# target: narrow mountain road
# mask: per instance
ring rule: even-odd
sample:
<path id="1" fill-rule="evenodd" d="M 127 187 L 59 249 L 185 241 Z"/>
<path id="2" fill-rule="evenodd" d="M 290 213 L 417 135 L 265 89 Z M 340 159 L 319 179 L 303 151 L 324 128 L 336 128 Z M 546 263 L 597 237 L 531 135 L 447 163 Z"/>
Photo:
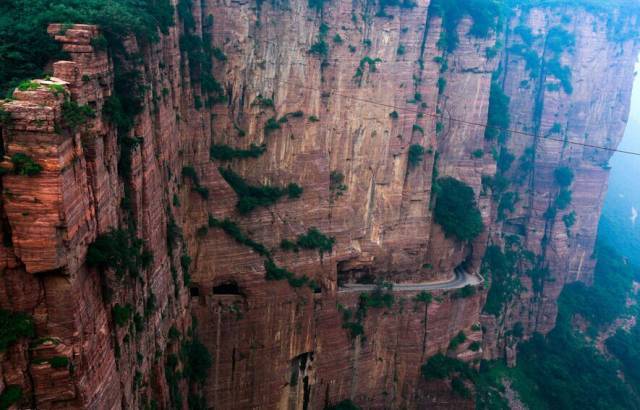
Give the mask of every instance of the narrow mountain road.
<path id="1" fill-rule="evenodd" d="M 462 288 L 468 285 L 475 286 L 480 284 L 485 280 L 477 274 L 470 274 L 460 268 L 455 270 L 455 277 L 449 281 L 448 281 L 413 283 L 393 283 L 393 291 L 421 291 L 444 290 L 457 289 Z M 345 284 L 338 289 L 338 292 L 344 293 L 351 292 L 366 292 L 375 290 L 376 286 L 375 284 Z"/>

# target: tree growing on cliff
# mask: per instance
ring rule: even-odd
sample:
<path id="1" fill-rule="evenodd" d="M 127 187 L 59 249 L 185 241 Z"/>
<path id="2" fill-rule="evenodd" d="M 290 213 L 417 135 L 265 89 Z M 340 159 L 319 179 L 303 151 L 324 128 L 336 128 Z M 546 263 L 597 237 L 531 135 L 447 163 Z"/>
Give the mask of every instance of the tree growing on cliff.
<path id="1" fill-rule="evenodd" d="M 490 91 L 488 117 L 484 135 L 486 140 L 492 140 L 497 137 L 499 137 L 500 141 L 504 141 L 508 134 L 506 130 L 510 125 L 510 120 L 509 109 L 510 99 L 504 92 L 501 86 L 497 82 L 492 82 Z"/>
<path id="2" fill-rule="evenodd" d="M 574 177 L 573 171 L 569 167 L 563 166 L 564 167 L 559 167 L 554 170 L 554 176 L 556 183 L 560 186 L 564 188 L 568 187 L 572 184 Z"/>
<path id="3" fill-rule="evenodd" d="M 11 157 L 11 161 L 14 167 L 14 172 L 16 175 L 31 176 L 37 175 L 41 173 L 43 169 L 41 165 L 36 162 L 29 156 L 25 154 L 21 153 L 16 153 Z"/>
<path id="4" fill-rule="evenodd" d="M 32 318 L 24 313 L 7 311 L 9 310 L 0 309 L 0 353 L 5 351 L 8 347 L 20 338 L 29 338 L 35 336 L 35 330 Z"/>
<path id="5" fill-rule="evenodd" d="M 473 189 L 463 182 L 451 177 L 444 177 L 437 180 L 437 184 L 439 188 L 434 214 L 435 221 L 441 226 L 447 236 L 452 236 L 462 241 L 469 241 L 477 237 L 484 229 L 482 218 L 477 206 Z"/>
<path id="6" fill-rule="evenodd" d="M 409 148 L 408 158 L 409 166 L 414 167 L 418 165 L 423 159 L 425 151 L 424 147 L 418 144 L 412 144 Z"/>

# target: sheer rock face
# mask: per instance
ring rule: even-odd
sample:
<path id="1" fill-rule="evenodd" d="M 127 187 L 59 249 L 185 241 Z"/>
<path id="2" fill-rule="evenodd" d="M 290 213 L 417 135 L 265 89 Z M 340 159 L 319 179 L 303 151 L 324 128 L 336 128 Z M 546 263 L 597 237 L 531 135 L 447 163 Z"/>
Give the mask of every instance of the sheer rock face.
<path id="1" fill-rule="evenodd" d="M 606 22 L 580 10 L 569 23 L 553 10 L 534 9 L 508 22 L 512 29 L 522 20 L 540 37 L 532 46 L 541 56 L 550 30 L 559 24 L 575 35 L 575 46 L 557 57 L 572 70 L 572 94 L 546 86 L 558 82 L 543 73 L 533 82 L 522 56 L 510 51 L 520 40 L 510 33 L 501 54 L 487 58 L 497 39 L 468 37 L 472 21 L 464 18 L 458 26 L 460 45 L 447 55 L 436 46 L 441 30 L 441 18 L 429 14 L 426 0 L 409 9 L 386 8 L 391 17 L 375 17 L 378 9 L 336 0 L 317 12 L 304 1 L 283 4 L 194 0 L 195 32 L 209 39 L 226 57 L 213 60 L 214 76 L 224 88 L 228 101 L 209 106 L 190 70 L 187 53 L 178 48 L 182 29 L 174 27 L 156 43 L 140 45 L 132 38 L 124 46 L 144 63 L 123 68 L 139 70 L 139 82 L 148 86 L 131 135 L 142 138 L 131 151 L 131 174 L 125 177 L 117 164 L 123 153 L 115 127 L 101 114 L 73 132 L 60 126 L 64 97 L 42 82 L 37 90 L 17 91 L 15 101 L 0 103 L 13 120 L 2 128 L 6 169 L 14 153 L 27 153 L 45 169 L 32 177 L 10 174 L 3 175 L 2 233 L 12 240 L 1 245 L 0 307 L 32 313 L 41 343 L 18 342 L 1 355 L 0 385 L 19 384 L 39 408 L 132 408 L 144 406 L 146 397 L 166 408 L 177 390 L 187 404 L 187 382 L 172 386 L 165 373 L 167 357 L 180 351 L 180 341 L 168 336 L 173 326 L 187 339 L 192 316 L 197 319 L 197 336 L 212 354 L 213 364 L 203 385 L 191 387 L 215 408 L 320 408 L 348 397 L 367 408 L 460 408 L 473 404 L 449 394 L 448 381 L 422 381 L 419 367 L 431 355 L 444 351 L 465 361 L 504 356 L 517 342 L 504 334 L 520 321 L 526 333 L 550 331 L 555 320 L 557 297 L 565 282 L 591 279 L 594 263 L 591 257 L 607 176 L 603 166 L 610 154 L 562 142 L 565 138 L 614 148 L 621 138 L 627 113 L 637 47 L 631 40 L 614 42 L 607 37 Z M 454 291 L 435 291 L 430 306 L 415 300 L 417 292 L 395 292 L 393 308 L 370 308 L 357 320 L 364 334 L 351 338 L 344 311 L 358 312 L 359 294 L 337 292 L 338 281 L 376 276 L 399 283 L 452 279 L 454 268 L 464 261 L 470 271 L 478 269 L 487 243 L 502 243 L 504 234 L 519 234 L 526 248 L 543 257 L 551 275 L 538 295 L 527 277 L 521 278 L 525 288 L 498 318 L 480 314 L 486 294 L 482 289 L 466 299 Z M 534 170 L 512 188 L 522 198 L 504 221 L 496 222 L 497 204 L 483 192 L 481 176 L 496 174 L 495 142 L 484 139 L 492 75 L 500 64 L 499 82 L 509 97 L 512 129 L 546 135 L 559 122 L 561 142 L 513 134 L 505 146 L 518 158 L 535 142 Z M 51 83 L 60 84 L 74 100 L 100 113 L 114 91 L 114 66 L 109 56 L 91 44 L 99 32 L 94 26 L 49 27 L 72 60 L 55 63 Z M 486 231 L 469 245 L 448 237 L 433 220 L 433 171 L 462 180 L 474 189 Z M 101 273 L 85 263 L 87 248 L 96 237 L 114 228 L 126 228 L 133 219 L 133 230 L 155 257 L 139 278 L 118 279 L 113 272 Z M 305 189 L 300 199 L 284 199 L 241 216 L 235 207 L 237 196 L 217 170 L 228 166 L 251 183 L 284 186 L 294 181 Z M 208 227 L 209 216 L 236 220 L 243 233 L 269 248 L 277 264 L 320 283 L 321 292 L 265 279 L 264 258 L 215 227 Z M 543 215 L 559 190 L 552 173 L 559 166 L 570 166 L 575 174 L 572 204 L 549 222 Z M 336 239 L 332 252 L 281 250 L 279 243 L 305 233 L 311 226 Z M 258 158 L 212 161 L 208 152 L 213 143 L 242 148 L 265 143 L 268 150 Z M 111 310 L 129 303 L 143 319 L 143 326 L 116 325 Z M 309 52 L 320 36 L 321 23 L 327 26 L 327 56 Z M 193 180 L 181 176 L 183 167 L 193 167 L 209 199 L 196 194 Z M 408 165 L 408 149 L 414 143 L 427 149 L 421 162 Z M 181 255 L 191 256 L 189 291 L 184 285 Z M 53 369 L 47 360 L 57 356 L 68 357 L 74 367 Z M 569 236 L 561 218 L 573 211 L 577 217 Z M 343 173 L 346 190 L 331 184 L 331 171 Z M 462 330 L 468 339 L 452 351 L 448 343 Z M 174 220 L 184 239 L 167 240 Z M 277 130 L 265 131 L 268 118 L 282 119 Z M 482 340 L 482 350 L 470 350 L 471 342 Z M 507 174 L 517 178 L 518 159 Z M 152 294 L 156 307 L 144 314 Z"/>
<path id="2" fill-rule="evenodd" d="M 151 143 L 145 145 L 146 153 L 137 151 L 133 155 L 133 182 L 156 188 L 136 191 L 135 205 L 138 235 L 144 238 L 155 258 L 142 277 L 132 281 L 119 280 L 111 273 L 100 274 L 86 263 L 87 248 L 98 235 L 122 226 L 123 214 L 120 207 L 123 190 L 118 174 L 118 147 L 114 128 L 99 115 L 74 129 L 65 122 L 63 103 L 69 98 L 100 113 L 113 90 L 113 66 L 106 52 L 95 50 L 89 41 L 99 33 L 96 27 L 77 25 L 63 32 L 61 25 L 52 25 L 49 30 L 63 43 L 72 60 L 54 63 L 52 78 L 14 94 L 14 100 L 3 103 L 2 108 L 12 116 L 2 131 L 6 161 L 1 165 L 10 171 L 2 177 L 3 215 L 2 276 L 0 280 L 0 308 L 30 312 L 34 319 L 38 340 L 14 344 L 2 355 L 3 384 L 22 386 L 25 407 L 52 408 L 137 408 L 143 392 L 133 384 L 138 371 L 141 376 L 140 384 L 159 386 L 154 394 L 162 402 L 167 402 L 164 374 L 164 354 L 178 349 L 168 341 L 167 334 L 172 325 L 185 332 L 190 321 L 183 293 L 174 290 L 167 253 L 164 215 L 165 193 L 157 178 L 158 166 Z M 152 293 L 155 297 L 156 309 L 144 318 L 144 328 L 136 333 L 128 323 L 123 329 L 115 325 L 111 312 L 112 306 L 130 304 L 141 314 Z M 10 159 L 16 153 L 25 154 L 42 167 L 40 174 L 29 176 L 13 173 Z M 70 365 L 53 368 L 53 358 L 67 358 Z M 141 115 L 139 127 L 149 124 L 149 116 Z M 141 172 L 141 162 L 146 160 L 145 171 Z"/>
<path id="3" fill-rule="evenodd" d="M 543 265 L 549 268 L 549 276 L 542 282 L 542 291 L 534 292 L 530 277 L 520 278 L 528 290 L 516 297 L 505 313 L 499 334 L 509 331 L 517 321 L 523 323 L 526 335 L 535 331 L 546 333 L 554 327 L 557 313 L 557 299 L 564 285 L 577 280 L 592 283 L 595 264 L 594 249 L 599 218 L 607 188 L 609 151 L 581 145 L 586 144 L 615 149 L 622 138 L 627 119 L 638 46 L 617 24 L 616 16 L 609 22 L 582 10 L 552 12 L 542 9 L 535 9 L 513 18 L 509 25 L 512 30 L 523 24 L 531 29 L 534 39 L 530 49 L 535 50 L 541 61 L 539 70 L 528 70 L 525 58 L 512 50 L 524 43 L 523 38 L 513 32 L 508 37 L 502 59 L 503 69 L 498 79 L 510 99 L 511 128 L 519 132 L 536 133 L 545 137 L 535 140 L 529 136 L 513 133 L 505 144 L 516 159 L 507 175 L 522 182 L 508 189 L 518 192 L 520 200 L 504 222 L 492 226 L 494 240 L 500 244 L 499 235 L 514 233 L 521 235 L 526 248 L 543 257 Z M 554 172 L 559 166 L 573 169 L 572 200 L 565 210 L 558 208 L 554 218 L 544 215 L 554 205 L 561 188 L 555 180 Z M 562 65 L 570 67 L 572 92 L 567 93 L 553 74 L 549 62 L 556 56 Z M 568 31 L 574 39 L 574 46 L 563 46 L 562 53 L 555 53 L 549 43 L 558 28 Z M 531 172 L 524 177 L 519 167 L 527 147 L 534 147 L 535 155 Z M 572 213 L 576 222 L 567 226 L 564 219 L 569 218 Z"/>

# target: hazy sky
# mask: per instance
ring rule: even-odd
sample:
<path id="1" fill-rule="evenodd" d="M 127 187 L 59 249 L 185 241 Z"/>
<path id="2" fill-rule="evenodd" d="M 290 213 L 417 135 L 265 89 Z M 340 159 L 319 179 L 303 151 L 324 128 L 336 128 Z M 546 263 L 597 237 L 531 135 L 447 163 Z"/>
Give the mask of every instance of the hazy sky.
<path id="1" fill-rule="evenodd" d="M 615 248 L 623 255 L 629 258 L 635 265 L 640 265 L 640 219 L 638 215 L 640 211 L 640 156 L 616 153 L 609 162 L 612 167 L 609 183 L 609 187 L 600 225 L 600 238 L 605 243 Z M 640 73 L 640 62 L 636 66 L 636 74 L 632 96 L 629 120 L 620 148 L 629 151 L 640 152 Z"/>

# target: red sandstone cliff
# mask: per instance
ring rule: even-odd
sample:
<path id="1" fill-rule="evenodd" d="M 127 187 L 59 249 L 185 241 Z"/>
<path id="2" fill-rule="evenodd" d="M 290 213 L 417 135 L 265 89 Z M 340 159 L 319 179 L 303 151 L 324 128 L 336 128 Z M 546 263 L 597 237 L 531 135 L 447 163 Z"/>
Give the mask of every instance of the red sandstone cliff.
<path id="1" fill-rule="evenodd" d="M 430 13 L 427 0 L 410 9 L 386 8 L 391 17 L 376 17 L 377 6 L 336 1 L 317 11 L 302 3 L 193 1 L 194 33 L 209 39 L 226 57 L 213 60 L 213 75 L 225 89 L 226 101 L 208 105 L 186 50 L 180 51 L 181 23 L 154 44 L 127 43 L 144 90 L 144 107 L 129 135 L 142 138 L 131 150 L 131 174 L 124 179 L 118 164 L 123 152 L 116 126 L 99 114 L 77 129 L 60 128 L 65 94 L 100 113 L 114 90 L 114 59 L 91 44 L 98 31 L 93 26 L 50 27 L 72 60 L 53 64 L 53 76 L 33 90 L 15 91 L 14 100 L 0 103 L 13 119 L 2 130 L 6 169 L 13 154 L 26 153 L 44 168 L 37 176 L 7 174 L 2 177 L 2 234 L 12 240 L 3 242 L 0 307 L 32 313 L 39 340 L 17 342 L 1 355 L 1 384 L 23 386 L 25 408 L 135 408 L 155 403 L 161 408 L 177 407 L 176 390 L 187 401 L 186 381 L 173 382 L 167 363 L 194 328 L 214 360 L 200 393 L 213 408 L 320 408 L 348 397 L 365 408 L 448 408 L 472 405 L 448 396 L 446 382 L 421 381 L 420 366 L 430 355 L 447 350 L 450 340 L 462 329 L 469 340 L 449 353 L 466 361 L 499 357 L 511 352 L 505 333 L 521 321 L 527 332 L 551 330 L 555 319 L 555 301 L 564 283 L 575 280 L 590 281 L 594 263 L 591 257 L 608 172 L 602 166 L 610 154 L 551 140 L 514 135 L 504 145 L 518 158 L 534 143 L 534 166 L 517 189 L 521 200 L 504 221 L 496 221 L 498 203 L 483 192 L 482 176 L 496 174 L 496 160 L 489 154 L 498 144 L 484 138 L 486 124 L 493 72 L 510 100 L 511 128 L 545 135 L 559 122 L 563 138 L 615 148 L 623 132 L 638 45 L 631 40 L 612 41 L 604 20 L 582 11 L 568 23 L 556 9 L 534 9 L 512 17 L 504 31 L 504 51 L 489 59 L 486 52 L 496 45 L 496 34 L 480 39 L 466 35 L 472 20 L 463 18 L 458 28 L 461 44 L 450 54 L 437 49 L 442 19 Z M 436 292 L 430 306 L 415 301 L 416 292 L 396 292 L 392 308 L 369 308 L 361 322 L 363 334 L 352 339 L 344 326 L 344 310 L 358 311 L 358 293 L 337 293 L 337 282 L 372 275 L 400 283 L 451 278 L 455 267 L 466 260 L 471 270 L 478 269 L 487 243 L 502 244 L 505 234 L 518 234 L 526 248 L 541 256 L 550 273 L 540 294 L 534 294 L 528 276 L 520 277 L 527 291 L 518 295 L 498 318 L 483 314 L 484 336 L 479 326 L 486 291 L 462 299 L 454 292 Z M 487 231 L 470 245 L 447 238 L 432 218 L 432 175 L 437 151 L 437 174 L 457 177 L 474 188 Z M 520 41 L 512 31 L 523 20 L 539 39 L 531 46 L 543 57 L 550 29 L 560 25 L 575 36 L 573 51 L 562 52 L 559 60 L 572 68 L 573 93 L 548 88 L 544 71 L 532 84 L 522 56 L 509 51 Z M 131 228 L 154 256 L 138 278 L 118 279 L 114 272 L 101 273 L 84 263 L 89 245 L 112 228 Z M 305 189 L 300 199 L 284 199 L 241 216 L 235 207 L 237 196 L 220 174 L 217 167 L 228 166 L 252 183 L 298 184 Z M 277 264 L 316 281 L 321 289 L 293 288 L 285 281 L 265 281 L 264 257 L 209 223 L 209 216 L 234 219 L 244 233 L 270 250 Z M 552 173 L 560 165 L 570 165 L 576 174 L 571 207 L 550 221 L 543 215 L 557 190 Z M 331 253 L 282 251 L 279 242 L 306 232 L 312 226 L 337 239 Z M 267 148 L 262 156 L 225 162 L 209 159 L 212 143 L 244 148 L 265 143 Z M 118 326 L 112 310 L 129 303 L 143 320 Z M 327 28 L 327 57 L 308 52 L 324 24 Z M 411 143 L 431 148 L 417 167 L 408 165 L 408 150 Z M 183 167 L 193 167 L 208 199 L 194 191 L 194 181 L 181 175 Z M 332 171 L 343 173 L 346 190 L 338 195 L 329 178 Z M 265 132 L 266 121 L 299 111 L 271 132 Z M 574 210 L 577 220 L 568 236 L 561 217 Z M 191 283 L 186 288 L 181 255 L 189 255 Z M 48 358 L 66 356 L 73 366 L 55 369 Z M 185 240 L 167 241 L 174 220 Z M 483 340 L 484 351 L 470 351 L 470 342 Z M 146 309 L 153 294 L 154 309 Z M 261 97 L 275 103 L 260 104 Z"/>

